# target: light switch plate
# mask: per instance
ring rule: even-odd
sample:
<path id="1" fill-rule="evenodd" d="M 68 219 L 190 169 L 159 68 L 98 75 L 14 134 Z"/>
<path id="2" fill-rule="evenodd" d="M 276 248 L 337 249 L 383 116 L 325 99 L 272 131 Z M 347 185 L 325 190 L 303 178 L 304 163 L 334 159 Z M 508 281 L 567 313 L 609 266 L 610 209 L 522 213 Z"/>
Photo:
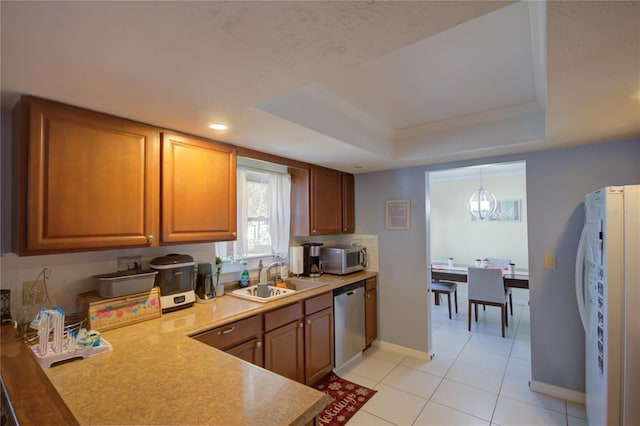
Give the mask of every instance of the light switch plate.
<path id="1" fill-rule="evenodd" d="M 544 254 L 544 265 L 545 269 L 556 269 L 556 256 L 553 254 Z"/>

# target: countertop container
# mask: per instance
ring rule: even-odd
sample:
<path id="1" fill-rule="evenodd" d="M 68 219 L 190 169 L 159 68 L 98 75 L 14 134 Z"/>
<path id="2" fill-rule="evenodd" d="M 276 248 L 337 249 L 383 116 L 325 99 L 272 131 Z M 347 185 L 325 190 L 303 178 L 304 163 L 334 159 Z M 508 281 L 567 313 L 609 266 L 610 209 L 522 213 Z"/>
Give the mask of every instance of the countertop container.
<path id="1" fill-rule="evenodd" d="M 137 270 L 135 271 L 127 271 L 98 275 L 94 276 L 96 287 L 96 294 L 101 297 L 107 298 L 118 297 L 126 295 L 149 291 L 154 286 L 154 282 L 157 271 L 147 270 Z"/>

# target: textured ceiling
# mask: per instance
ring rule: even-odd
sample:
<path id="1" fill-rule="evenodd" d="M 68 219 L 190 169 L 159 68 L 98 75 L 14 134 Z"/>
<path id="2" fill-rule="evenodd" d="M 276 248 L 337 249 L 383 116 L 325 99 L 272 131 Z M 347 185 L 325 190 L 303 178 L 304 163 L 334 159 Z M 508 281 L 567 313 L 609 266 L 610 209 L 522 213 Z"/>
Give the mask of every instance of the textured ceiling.
<path id="1" fill-rule="evenodd" d="M 640 2 L 540 2 L 522 3 L 473 1 L 411 2 L 21 2 L 1 1 L 1 106 L 11 108 L 21 94 L 31 94 L 300 160 L 357 173 L 445 161 L 640 137 L 640 102 L 631 95 L 640 91 Z M 206 126 L 213 121 L 227 122 L 231 129 L 215 133 Z"/>

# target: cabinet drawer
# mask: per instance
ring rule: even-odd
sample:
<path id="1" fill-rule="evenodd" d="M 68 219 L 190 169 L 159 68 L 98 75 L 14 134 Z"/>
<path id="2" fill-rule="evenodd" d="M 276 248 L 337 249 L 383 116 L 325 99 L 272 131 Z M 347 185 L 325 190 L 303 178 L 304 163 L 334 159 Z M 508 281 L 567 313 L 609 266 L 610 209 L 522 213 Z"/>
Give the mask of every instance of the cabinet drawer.
<path id="1" fill-rule="evenodd" d="M 260 316 L 253 316 L 248 318 L 231 323 L 194 336 L 192 338 L 219 349 L 224 350 L 246 340 L 260 335 L 262 327 L 261 325 Z"/>
<path id="2" fill-rule="evenodd" d="M 333 303 L 333 292 L 328 292 L 308 299 L 304 300 L 305 308 L 305 315 L 312 314 L 326 308 L 332 307 Z"/>
<path id="3" fill-rule="evenodd" d="M 272 330 L 302 318 L 303 316 L 303 307 L 302 302 L 297 302 L 297 303 L 283 307 L 265 314 L 265 332 Z"/>
<path id="4" fill-rule="evenodd" d="M 376 277 L 366 278 L 365 291 L 374 290 L 376 287 L 377 281 Z"/>

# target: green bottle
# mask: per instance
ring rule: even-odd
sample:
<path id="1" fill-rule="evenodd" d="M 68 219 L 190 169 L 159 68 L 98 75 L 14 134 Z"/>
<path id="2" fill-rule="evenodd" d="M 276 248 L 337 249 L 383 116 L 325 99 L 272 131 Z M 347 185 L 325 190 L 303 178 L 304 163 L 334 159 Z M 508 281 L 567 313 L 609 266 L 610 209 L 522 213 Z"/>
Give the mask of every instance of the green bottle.
<path id="1" fill-rule="evenodd" d="M 243 261 L 243 269 L 241 273 L 240 283 L 240 287 L 245 288 L 243 287 L 248 287 L 250 280 L 249 272 L 247 268 L 247 262 L 245 258 Z"/>

